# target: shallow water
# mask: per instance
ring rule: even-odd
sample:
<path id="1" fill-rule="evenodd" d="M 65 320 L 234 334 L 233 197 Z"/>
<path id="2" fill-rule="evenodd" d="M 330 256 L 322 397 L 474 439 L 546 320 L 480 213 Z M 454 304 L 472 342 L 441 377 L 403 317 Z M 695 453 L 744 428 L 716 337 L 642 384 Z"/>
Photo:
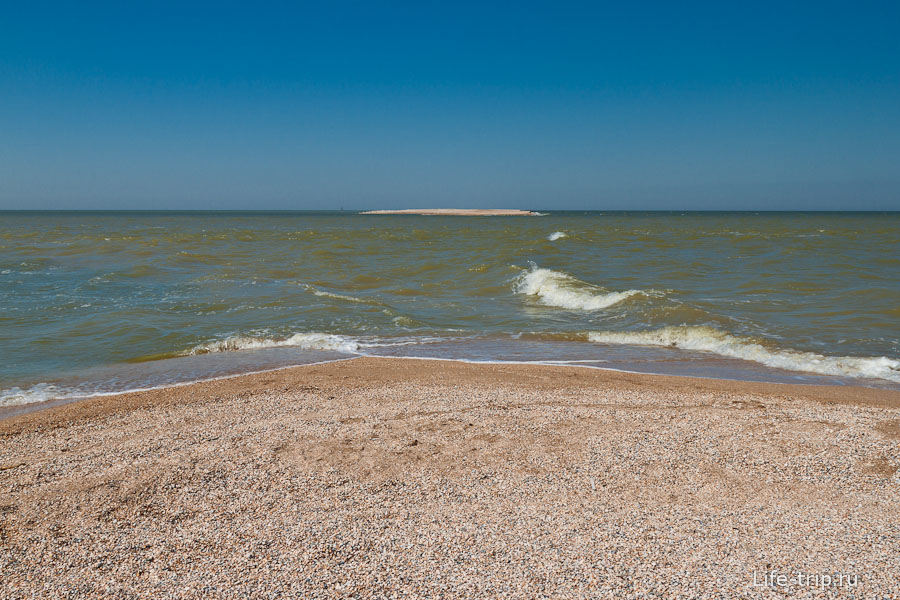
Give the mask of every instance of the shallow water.
<path id="1" fill-rule="evenodd" d="M 630 370 L 748 379 L 900 387 L 900 213 L 646 213 L 554 212 L 541 217 L 479 217 L 365 216 L 341 212 L 237 213 L 0 213 L 0 404 L 18 404 L 56 397 L 134 389 L 360 354 L 428 356 L 477 360 L 565 361 Z"/>

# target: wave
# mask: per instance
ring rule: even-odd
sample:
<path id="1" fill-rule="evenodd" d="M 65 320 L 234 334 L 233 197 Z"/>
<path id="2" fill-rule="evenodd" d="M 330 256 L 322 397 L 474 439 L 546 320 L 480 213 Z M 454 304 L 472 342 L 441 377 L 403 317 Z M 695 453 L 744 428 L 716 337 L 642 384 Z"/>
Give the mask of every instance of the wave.
<path id="1" fill-rule="evenodd" d="M 548 238 L 549 241 L 554 241 L 567 237 L 566 233 L 561 231 L 557 231 L 549 235 Z"/>
<path id="2" fill-rule="evenodd" d="M 349 338 L 340 335 L 317 333 L 299 333 L 283 338 L 274 338 L 247 336 L 235 336 L 198 345 L 191 349 L 188 354 L 192 355 L 241 350 L 282 347 L 297 347 L 302 349 L 329 350 L 350 353 L 359 353 L 359 343 Z"/>
<path id="3" fill-rule="evenodd" d="M 715 353 L 721 356 L 756 362 L 771 367 L 794 371 L 808 372 L 833 376 L 880 378 L 900 383 L 900 360 L 882 357 L 827 356 L 816 353 L 768 347 L 750 338 L 736 336 L 707 326 L 678 326 L 638 332 L 593 332 L 588 334 L 588 340 L 597 343 L 662 346 Z"/>
<path id="4" fill-rule="evenodd" d="M 312 293 L 317 296 L 338 299 L 351 302 L 362 303 L 369 303 L 370 301 L 365 299 L 353 296 L 334 293 L 318 289 L 310 285 L 304 285 L 303 287 Z"/>
<path id="5" fill-rule="evenodd" d="M 412 318 L 405 316 L 401 315 L 393 318 L 391 321 L 399 327 L 414 327 L 420 324 L 419 322 Z"/>
<path id="6" fill-rule="evenodd" d="M 518 293 L 531 296 L 537 296 L 541 304 L 575 310 L 602 310 L 633 296 L 646 293 L 640 290 L 630 290 L 619 292 L 605 292 L 599 288 L 583 282 L 567 274 L 543 268 L 532 265 L 531 269 L 522 273 L 514 283 L 514 290 Z"/>
<path id="7" fill-rule="evenodd" d="M 47 401 L 60 397 L 61 393 L 58 387 L 51 384 L 44 383 L 40 383 L 26 389 L 16 387 L 0 390 L 0 407 L 5 406 L 13 406 Z"/>

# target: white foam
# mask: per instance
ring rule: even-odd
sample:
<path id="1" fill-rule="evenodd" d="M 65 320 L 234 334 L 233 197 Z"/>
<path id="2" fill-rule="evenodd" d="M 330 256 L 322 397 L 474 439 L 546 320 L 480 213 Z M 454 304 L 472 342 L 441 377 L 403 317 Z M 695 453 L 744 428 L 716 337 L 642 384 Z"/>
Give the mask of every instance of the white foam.
<path id="1" fill-rule="evenodd" d="M 826 356 L 815 353 L 784 349 L 770 348 L 751 339 L 732 335 L 710 327 L 679 326 L 662 328 L 648 331 L 628 332 L 593 332 L 588 334 L 588 339 L 596 343 L 627 344 L 675 347 L 682 349 L 709 352 L 722 356 L 756 362 L 771 367 L 794 371 L 808 372 L 834 376 L 880 378 L 900 383 L 900 360 L 883 357 Z"/>
<path id="2" fill-rule="evenodd" d="M 515 281 L 514 290 L 518 293 L 531 296 L 536 296 L 541 304 L 575 310 L 600 310 L 611 306 L 632 296 L 643 293 L 639 290 L 629 290 L 621 292 L 605 292 L 596 287 L 582 282 L 567 274 L 543 268 L 532 265 L 531 269 L 522 273 Z"/>
<path id="3" fill-rule="evenodd" d="M 61 392 L 57 387 L 51 384 L 44 383 L 40 383 L 26 389 L 16 387 L 0 390 L 0 406 L 14 406 L 46 401 L 59 397 Z"/>
<path id="4" fill-rule="evenodd" d="M 233 336 L 222 340 L 218 340 L 196 346 L 189 351 L 191 355 L 240 350 L 280 347 L 297 347 L 303 349 L 328 350 L 350 353 L 357 353 L 359 349 L 359 343 L 347 337 L 338 335 L 317 333 L 299 333 L 283 338 L 275 338 L 244 336 Z"/>
<path id="5" fill-rule="evenodd" d="M 549 235 L 548 238 L 549 241 L 554 241 L 567 237 L 566 233 L 561 231 L 557 231 Z"/>
<path id="6" fill-rule="evenodd" d="M 353 296 L 334 293 L 318 289 L 310 285 L 304 285 L 305 288 L 310 291 L 316 296 L 333 298 L 351 302 L 362 303 L 367 303 L 368 301 L 364 299 Z"/>

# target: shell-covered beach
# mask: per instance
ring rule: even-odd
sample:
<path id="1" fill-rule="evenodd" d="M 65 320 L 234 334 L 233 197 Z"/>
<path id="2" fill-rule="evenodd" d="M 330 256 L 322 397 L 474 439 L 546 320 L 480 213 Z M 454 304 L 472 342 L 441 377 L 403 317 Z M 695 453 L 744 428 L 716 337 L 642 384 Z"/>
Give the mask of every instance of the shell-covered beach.
<path id="1" fill-rule="evenodd" d="M 625 597 L 768 598 L 783 591 L 793 597 L 894 597 L 900 593 L 900 524 L 900 392 L 837 386 L 801 386 L 629 374 L 565 366 L 476 364 L 402 359 L 361 358 L 131 394 L 90 399 L 0 420 L 0 594 L 5 598 L 349 598 L 621 598 Z M 799 573 L 808 577 L 785 586 L 765 585 L 766 577 Z"/>

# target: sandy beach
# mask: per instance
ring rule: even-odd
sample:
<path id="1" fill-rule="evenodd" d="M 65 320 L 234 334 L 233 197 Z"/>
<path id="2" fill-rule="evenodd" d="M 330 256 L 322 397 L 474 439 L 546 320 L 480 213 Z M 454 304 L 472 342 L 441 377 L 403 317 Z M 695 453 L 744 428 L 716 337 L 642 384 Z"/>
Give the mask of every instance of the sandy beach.
<path id="1" fill-rule="evenodd" d="M 640 375 L 567 367 L 362 358 L 158 390 L 82 401 L 0 420 L 0 595 L 4 598 L 322 598 L 326 597 L 575 598 L 899 597 L 900 587 L 900 392 L 848 387 L 793 386 Z"/>

